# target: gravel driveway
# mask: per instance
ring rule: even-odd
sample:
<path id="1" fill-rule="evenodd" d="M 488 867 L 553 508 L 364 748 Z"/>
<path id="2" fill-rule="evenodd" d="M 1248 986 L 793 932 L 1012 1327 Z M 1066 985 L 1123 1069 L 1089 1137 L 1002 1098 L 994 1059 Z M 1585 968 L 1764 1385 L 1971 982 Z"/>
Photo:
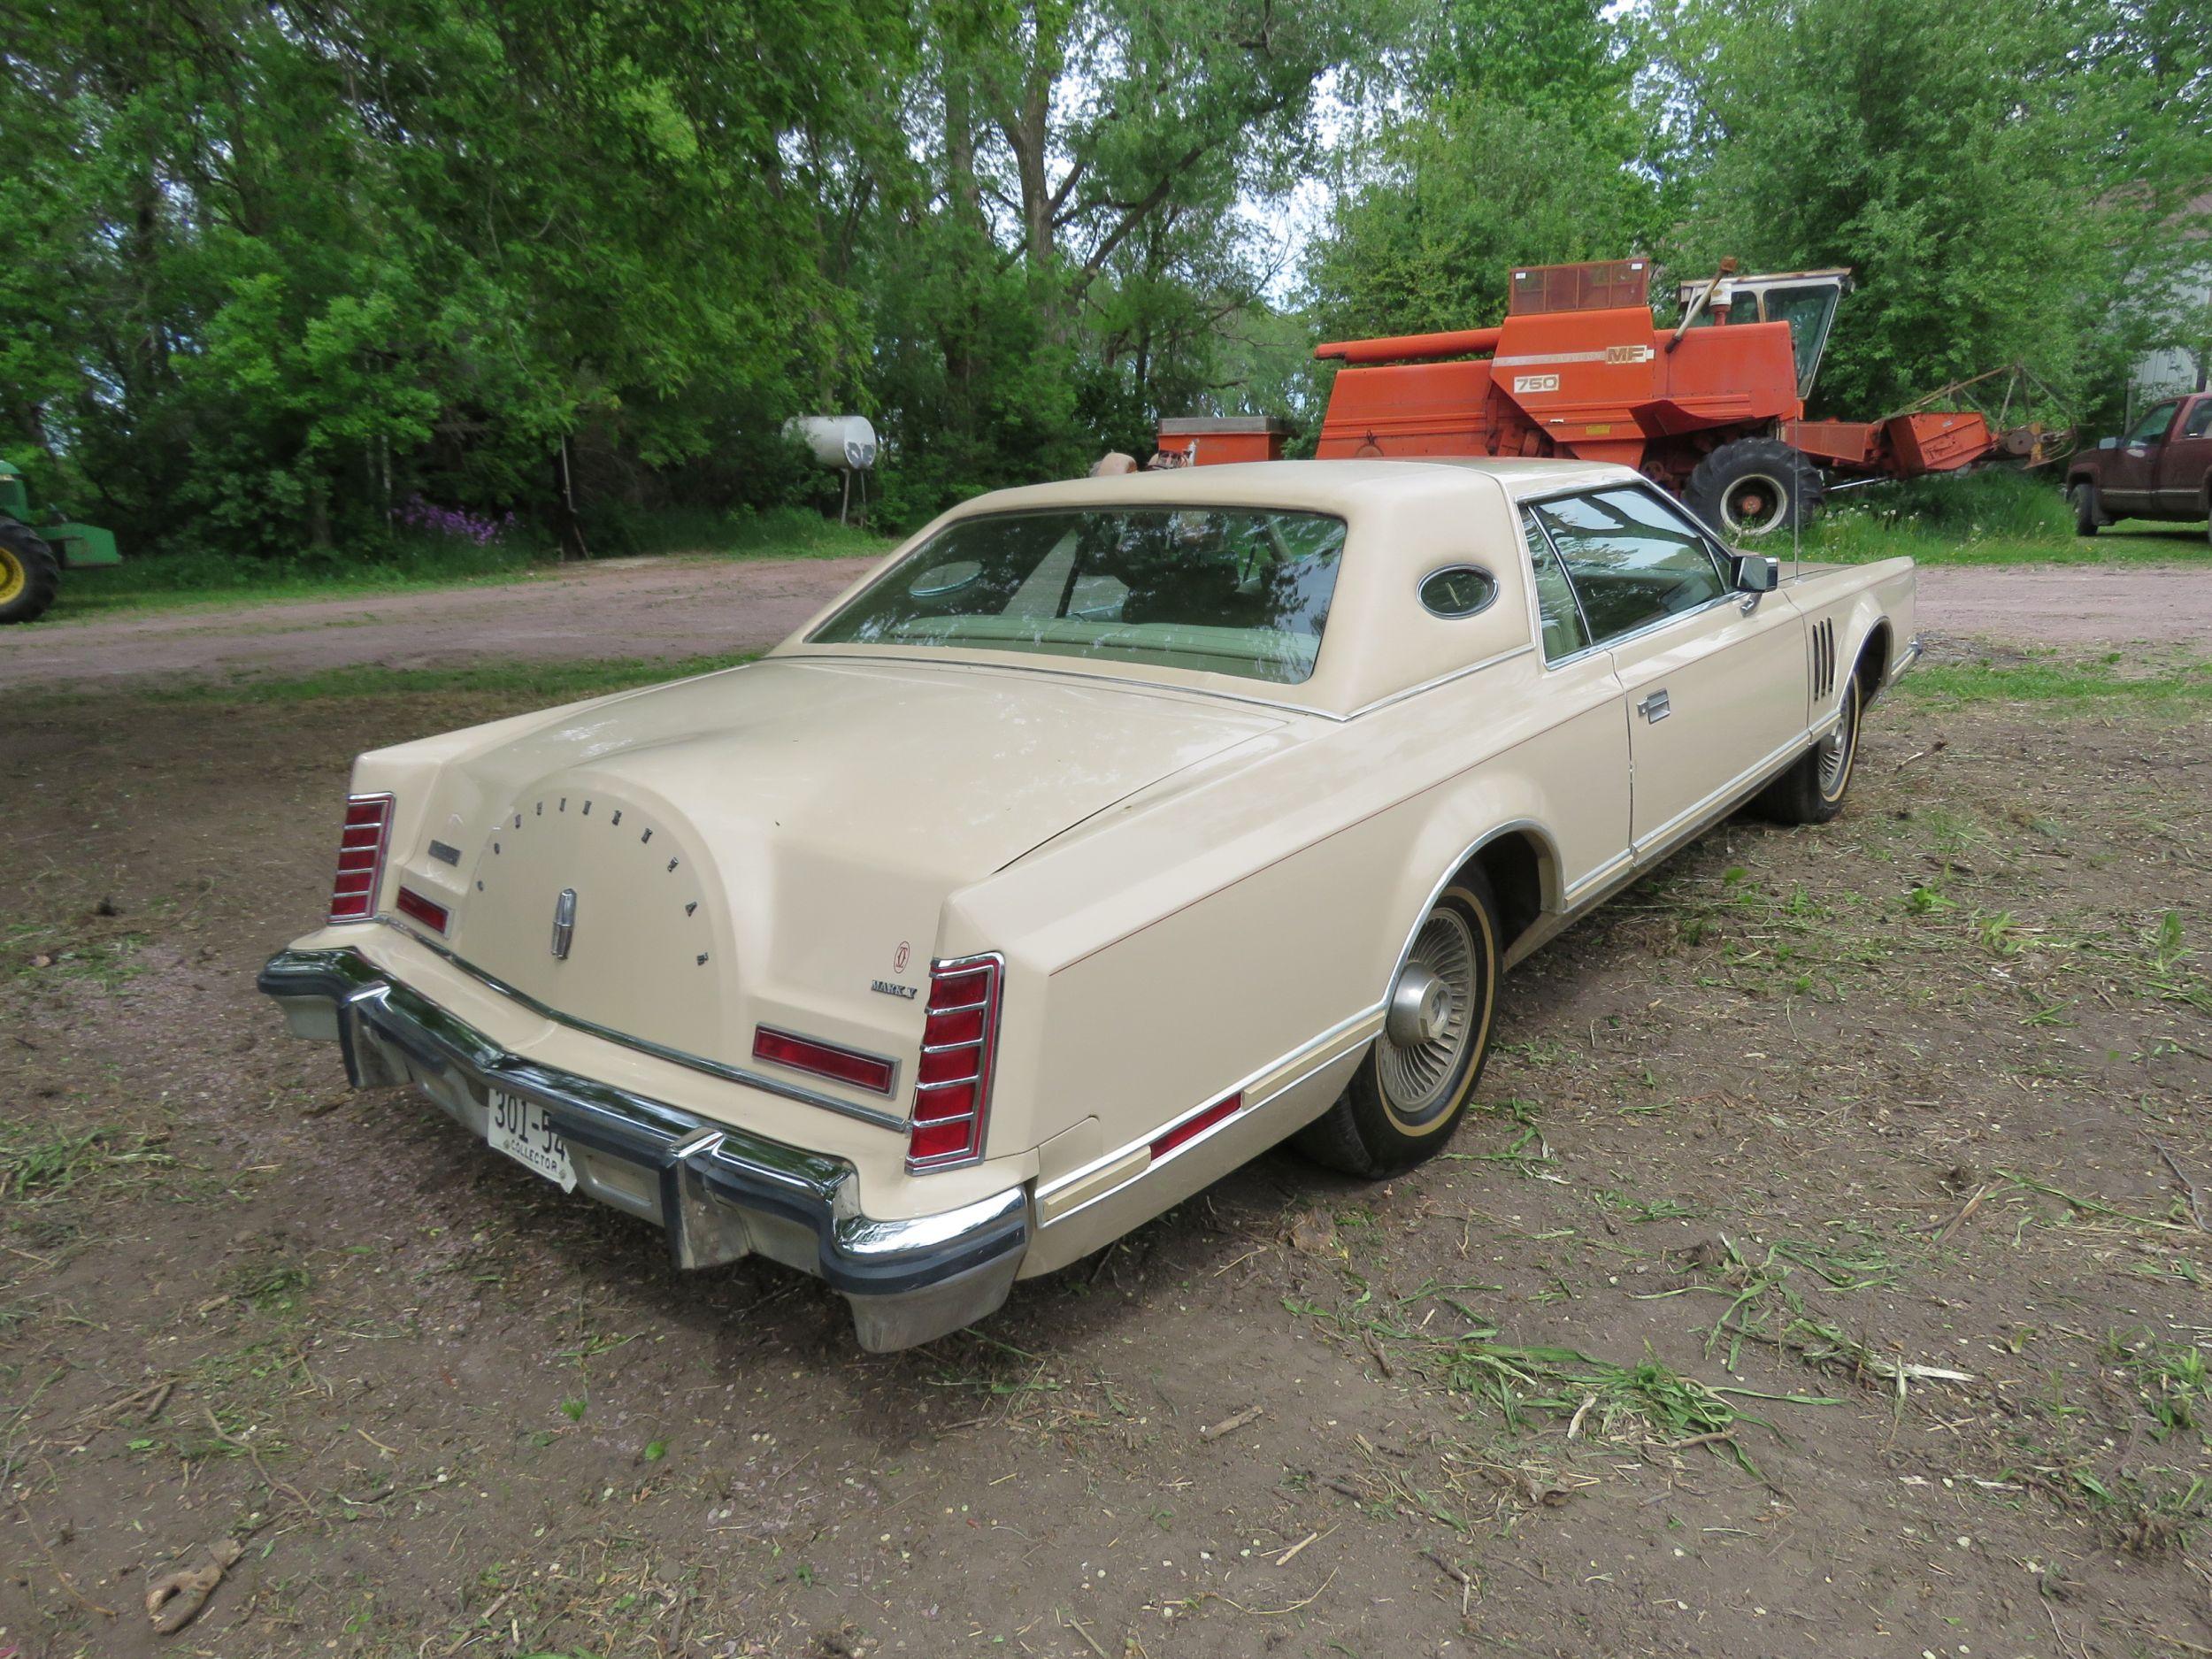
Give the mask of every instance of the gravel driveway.
<path id="1" fill-rule="evenodd" d="M 742 562 L 664 558 L 611 561 L 502 586 L 188 611 L 116 620 L 53 624 L 0 631 L 0 687 L 93 683 L 243 672 L 303 673 L 336 665 L 372 664 L 397 668 L 461 664 L 481 659 L 683 658 L 764 649 L 780 639 L 869 566 L 864 558 Z M 2199 566 L 1925 567 L 1921 573 L 1921 624 L 1932 633 L 1993 637 L 2016 644 L 2193 643 L 2212 648 L 2212 572 Z"/>

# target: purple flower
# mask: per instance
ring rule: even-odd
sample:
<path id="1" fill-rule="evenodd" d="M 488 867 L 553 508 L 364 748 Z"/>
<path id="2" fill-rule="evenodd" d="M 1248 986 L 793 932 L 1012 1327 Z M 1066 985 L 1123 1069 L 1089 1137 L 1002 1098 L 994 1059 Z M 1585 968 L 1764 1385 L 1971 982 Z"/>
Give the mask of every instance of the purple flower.
<path id="1" fill-rule="evenodd" d="M 448 508 L 431 503 L 418 494 L 391 511 L 390 518 L 396 526 L 419 533 L 467 541 L 480 548 L 499 541 L 515 524 L 515 514 L 511 511 L 497 517 L 474 515 L 463 509 Z"/>

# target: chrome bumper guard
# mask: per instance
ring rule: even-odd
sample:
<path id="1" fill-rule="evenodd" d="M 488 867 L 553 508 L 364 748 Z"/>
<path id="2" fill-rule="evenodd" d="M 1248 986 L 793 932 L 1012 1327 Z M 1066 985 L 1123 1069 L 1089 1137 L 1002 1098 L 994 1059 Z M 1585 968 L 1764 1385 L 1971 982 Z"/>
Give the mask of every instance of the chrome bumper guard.
<path id="1" fill-rule="evenodd" d="M 337 1040 L 354 1087 L 416 1084 L 479 1138 L 488 1137 L 491 1087 L 538 1102 L 569 1143 L 579 1186 L 596 1199 L 663 1226 L 677 1267 L 710 1267 L 757 1253 L 820 1278 L 848 1298 L 863 1348 L 887 1352 L 930 1340 L 984 1317 L 1005 1302 L 1032 1233 L 1031 1202 L 1023 1186 L 943 1214 L 900 1220 L 873 1219 L 859 1210 L 856 1172 L 844 1159 L 804 1150 L 512 1053 L 349 949 L 280 952 L 259 972 L 257 987 L 280 1002 L 295 1034 Z"/>

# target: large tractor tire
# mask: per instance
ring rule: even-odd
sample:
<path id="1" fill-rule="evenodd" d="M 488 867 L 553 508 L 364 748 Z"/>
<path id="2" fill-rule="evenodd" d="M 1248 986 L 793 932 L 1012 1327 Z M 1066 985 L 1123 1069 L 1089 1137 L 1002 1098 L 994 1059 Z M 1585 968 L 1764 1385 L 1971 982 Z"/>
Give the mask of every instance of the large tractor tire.
<path id="1" fill-rule="evenodd" d="M 59 584 L 59 561 L 48 543 L 21 523 L 0 518 L 0 624 L 33 621 L 53 603 Z"/>
<path id="2" fill-rule="evenodd" d="M 1776 439 L 1745 438 L 1724 443 L 1708 454 L 1693 472 L 1683 495 L 1688 506 L 1731 541 L 1807 526 L 1818 515 L 1824 490 L 1818 471 L 1804 455 Z"/>

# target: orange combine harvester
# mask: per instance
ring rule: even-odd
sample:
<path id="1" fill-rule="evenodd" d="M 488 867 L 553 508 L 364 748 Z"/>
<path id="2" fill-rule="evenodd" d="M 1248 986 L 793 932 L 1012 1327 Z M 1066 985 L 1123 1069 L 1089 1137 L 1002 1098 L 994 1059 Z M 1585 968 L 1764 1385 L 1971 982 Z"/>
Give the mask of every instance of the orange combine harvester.
<path id="1" fill-rule="evenodd" d="M 2001 431 L 1982 411 L 1926 406 L 1998 375 L 1960 383 L 1878 421 L 1805 420 L 1804 410 L 1849 272 L 1832 269 L 1740 277 L 1729 260 L 1716 278 L 1681 285 L 1681 322 L 1661 328 L 1648 303 L 1649 261 L 1632 259 L 1514 270 L 1507 319 L 1499 326 L 1322 344 L 1314 356 L 1340 361 L 1317 443 L 1317 457 L 1563 456 L 1624 464 L 1659 481 L 1731 535 L 1752 535 L 1807 521 L 1818 509 L 1826 476 L 1869 480 L 1960 471 L 1996 455 L 2033 462 L 2055 457 L 2063 446 L 2038 424 Z M 1156 465 L 1182 465 L 1279 458 L 1288 426 L 1274 418 L 1239 416 L 1163 419 Z M 2002 371 L 2005 411 L 2024 402 L 2032 380 L 2020 369 Z"/>

